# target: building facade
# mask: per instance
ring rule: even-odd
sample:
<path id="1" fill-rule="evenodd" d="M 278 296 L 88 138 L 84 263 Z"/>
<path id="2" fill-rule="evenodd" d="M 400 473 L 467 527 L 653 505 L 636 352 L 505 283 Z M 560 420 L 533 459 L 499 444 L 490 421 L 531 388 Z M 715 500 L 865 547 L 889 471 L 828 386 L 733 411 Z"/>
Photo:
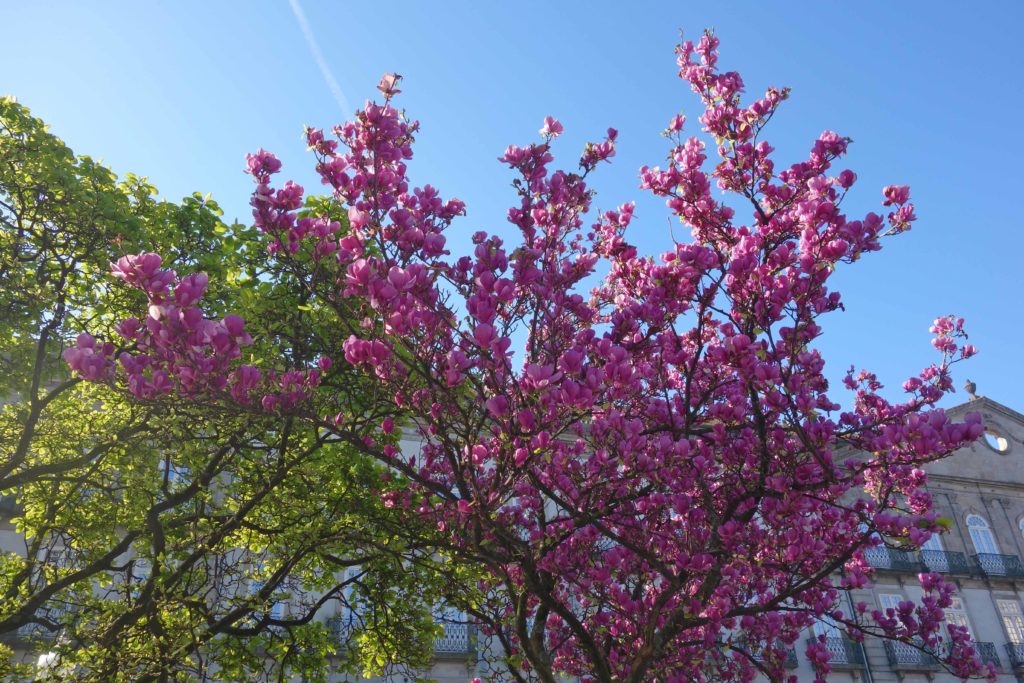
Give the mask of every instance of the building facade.
<path id="1" fill-rule="evenodd" d="M 1000 682 L 1024 681 L 1024 546 L 1024 415 L 991 400 L 981 396 L 947 411 L 956 419 L 976 410 L 984 416 L 987 432 L 978 442 L 926 467 L 928 484 L 937 511 L 950 522 L 948 532 L 932 538 L 920 552 L 909 552 L 881 547 L 870 549 L 867 559 L 877 571 L 872 588 L 854 594 L 852 598 L 883 610 L 907 599 L 918 601 L 922 595 L 916 575 L 924 570 L 942 573 L 958 587 L 952 606 L 946 612 L 946 623 L 967 627 L 983 660 L 995 664 Z M 863 644 L 853 643 L 823 623 L 815 631 L 826 636 L 834 670 L 830 682 L 883 683 L 950 682 L 960 680 L 942 669 L 936 659 L 912 647 L 868 638 Z M 812 680 L 813 674 L 800 646 L 789 660 L 799 680 Z"/>

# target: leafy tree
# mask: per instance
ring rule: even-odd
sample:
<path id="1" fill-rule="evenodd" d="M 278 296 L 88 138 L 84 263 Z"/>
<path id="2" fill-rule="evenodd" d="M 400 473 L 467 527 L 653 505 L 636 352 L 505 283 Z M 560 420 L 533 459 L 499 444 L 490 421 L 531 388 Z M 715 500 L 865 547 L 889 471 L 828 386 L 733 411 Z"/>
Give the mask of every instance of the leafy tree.
<path id="1" fill-rule="evenodd" d="M 74 154 L 23 106 L 8 98 L 0 100 L 0 398 L 0 485 L 8 524 L 0 562 L 0 634 L 5 634 L 12 676 L 34 676 L 31 665 L 40 652 L 49 652 L 49 675 L 82 681 L 267 680 L 298 674 L 320 681 L 329 660 L 342 670 L 374 672 L 397 666 L 424 666 L 430 655 L 434 578 L 429 552 L 396 532 L 410 522 L 368 492 L 403 485 L 377 463 L 328 432 L 290 414 L 232 412 L 194 397 L 158 400 L 70 376 L 60 355 L 93 342 L 85 330 L 110 340 L 145 299 L 139 293 L 110 285 L 105 273 L 125 252 L 159 249 L 170 267 L 207 272 L 213 280 L 202 314 L 211 318 L 203 333 L 220 344 L 241 312 L 257 340 L 245 348 L 245 360 L 271 374 L 284 362 L 314 361 L 343 342 L 328 316 L 310 302 L 286 267 L 266 262 L 256 229 L 223 223 L 218 205 L 198 193 L 177 203 L 161 200 L 146 179 L 129 175 L 120 181 L 104 166 Z M 302 405 L 311 411 L 349 414 L 353 433 L 383 418 L 375 384 L 350 367 L 322 361 L 317 374 L 303 377 Z M 339 605 L 347 628 L 330 630 L 317 616 Z M 333 201 L 313 198 L 310 205 L 325 213 Z M 242 354 L 229 343 L 220 352 Z"/>
<path id="2" fill-rule="evenodd" d="M 880 248 L 882 238 L 906 231 L 915 217 L 906 186 L 884 188 L 884 213 L 849 219 L 840 207 L 857 176 L 836 167 L 850 141 L 833 132 L 822 133 L 803 162 L 777 167 L 765 128 L 789 93 L 776 87 L 746 104 L 739 74 L 718 70 L 717 37 L 679 46 L 680 74 L 704 103 L 700 123 L 719 159 L 712 165 L 701 137 L 683 138 L 684 117 L 674 117 L 666 133 L 672 144 L 666 166 L 640 169 L 642 187 L 663 199 L 692 235 L 656 258 L 643 256 L 626 240 L 634 209 L 630 203 L 587 220 L 593 198 L 585 180 L 615 152 L 615 131 L 585 148 L 576 171 L 552 170 L 554 144 L 563 126 L 549 117 L 536 144 L 509 147 L 500 160 L 516 173 L 510 221 L 520 233 L 514 245 L 480 231 L 472 254 L 449 258 L 443 233 L 464 209 L 430 186 L 412 187 L 407 166 L 418 126 L 393 106 L 397 76 L 382 79 L 383 104 L 370 103 L 331 137 L 315 129 L 306 133 L 322 180 L 335 191 L 330 203 L 303 210 L 301 186 L 270 184 L 282 164 L 264 150 L 250 157 L 256 225 L 272 240 L 267 261 L 287 270 L 305 303 L 342 337 L 343 364 L 375 379 L 367 410 L 399 410 L 424 445 L 414 453 L 393 447 L 394 418 L 382 417 L 375 440 L 366 439 L 355 414 L 313 410 L 275 377 L 195 342 L 191 297 L 177 294 L 189 281 L 161 270 L 151 254 L 125 258 L 113 273 L 148 297 L 148 323 L 121 330 L 121 338 L 138 347 L 133 361 L 116 366 L 113 353 L 88 341 L 68 356 L 78 375 L 152 397 L 201 397 L 240 412 L 286 414 L 335 436 L 408 481 L 408 487 L 380 492 L 385 507 L 403 512 L 408 542 L 434 543 L 446 562 L 445 597 L 471 613 L 497 646 L 492 676 L 552 683 L 565 674 L 586 681 L 749 681 L 758 673 L 781 680 L 786 651 L 815 620 L 830 621 L 856 638 L 873 635 L 929 650 L 961 676 L 986 675 L 963 630 L 939 628 L 952 588 L 936 574 L 922 575 L 923 601 L 886 614 L 841 599 L 871 579 L 863 551 L 882 541 L 915 547 L 940 530 L 920 466 L 969 443 L 983 431 L 979 417 L 957 424 L 933 406 L 950 388 L 950 366 L 973 353 L 956 318 L 939 318 L 932 326 L 941 360 L 903 384 L 908 396 L 902 404 L 886 401 L 873 374 L 851 372 L 845 382 L 857 395 L 847 411 L 831 397 L 816 343 L 825 316 L 842 305 L 829 280 L 836 269 Z M 823 640 L 806 647 L 821 681 L 830 668 Z M 315 371 L 306 358 L 286 358 L 295 378 Z M 193 367 L 210 357 L 218 366 L 196 383 Z M 608 274 L 585 296 L 599 269 Z"/>

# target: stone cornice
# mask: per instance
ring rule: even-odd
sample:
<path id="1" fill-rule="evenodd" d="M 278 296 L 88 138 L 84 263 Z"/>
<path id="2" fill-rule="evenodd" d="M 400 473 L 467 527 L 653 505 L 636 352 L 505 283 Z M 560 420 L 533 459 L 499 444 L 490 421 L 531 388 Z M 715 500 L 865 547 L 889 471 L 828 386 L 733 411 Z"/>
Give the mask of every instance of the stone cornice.
<path id="1" fill-rule="evenodd" d="M 984 396 L 979 396 L 976 398 L 946 409 L 946 412 L 958 416 L 968 412 L 979 412 L 983 410 L 988 410 L 992 412 L 997 413 L 1016 422 L 1024 427 L 1024 415 L 1002 404 Z"/>
<path id="2" fill-rule="evenodd" d="M 960 484 L 962 486 L 968 486 L 976 488 L 997 488 L 1009 492 L 1016 493 L 1024 498 L 1024 485 L 1016 483 L 1006 483 L 990 479 L 935 474 L 928 472 L 928 489 L 933 490 L 945 482 Z M 950 489 L 950 492 L 958 492 L 958 489 Z"/>

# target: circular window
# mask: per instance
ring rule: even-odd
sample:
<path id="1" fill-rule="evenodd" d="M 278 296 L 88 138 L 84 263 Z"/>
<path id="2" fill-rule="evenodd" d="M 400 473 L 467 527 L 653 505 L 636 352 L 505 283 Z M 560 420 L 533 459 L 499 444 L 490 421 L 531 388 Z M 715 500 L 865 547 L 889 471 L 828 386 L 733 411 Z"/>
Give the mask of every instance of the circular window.
<path id="1" fill-rule="evenodd" d="M 1009 442 L 1002 434 L 990 428 L 984 432 L 983 437 L 987 445 L 994 450 L 1001 453 L 1006 453 L 1009 449 Z"/>

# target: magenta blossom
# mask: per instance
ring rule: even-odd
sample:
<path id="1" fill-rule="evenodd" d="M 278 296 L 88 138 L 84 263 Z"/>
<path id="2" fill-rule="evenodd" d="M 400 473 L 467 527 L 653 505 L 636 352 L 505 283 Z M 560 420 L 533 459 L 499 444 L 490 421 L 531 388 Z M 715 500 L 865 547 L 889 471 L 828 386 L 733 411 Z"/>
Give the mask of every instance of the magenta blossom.
<path id="1" fill-rule="evenodd" d="M 383 104 L 369 102 L 330 139 L 306 131 L 319 176 L 349 220 L 302 210 L 302 187 L 270 184 L 281 163 L 263 150 L 248 158 L 254 220 L 269 242 L 268 255 L 317 287 L 306 292 L 350 334 L 337 357 L 375 382 L 367 415 L 402 414 L 423 445 L 407 453 L 394 447 L 395 423 L 375 417 L 370 434 L 352 431 L 360 416 L 311 414 L 304 400 L 330 367 L 265 374 L 240 363 L 240 347 L 248 342 L 241 319 L 197 316 L 200 279 L 182 281 L 147 254 L 117 262 L 114 274 L 148 293 L 150 313 L 122 323 L 118 334 L 136 345 L 114 366 L 112 352 L 84 338 L 67 357 L 75 371 L 88 379 L 125 382 L 139 396 L 210 394 L 244 408 L 294 415 L 338 436 L 404 477 L 407 489 L 382 501 L 438 532 L 416 544 L 433 543 L 448 565 L 475 579 L 447 596 L 482 615 L 482 633 L 545 681 L 569 676 L 585 681 L 752 681 L 758 673 L 782 680 L 787 649 L 822 619 L 860 640 L 867 635 L 926 645 L 958 676 L 987 676 L 963 629 L 942 630 L 953 587 L 934 574 L 921 575 L 922 598 L 885 611 L 847 605 L 843 594 L 867 586 L 873 574 L 864 552 L 887 538 L 915 546 L 940 530 L 922 466 L 975 440 L 985 429 L 977 416 L 956 422 L 934 405 L 952 388 L 951 367 L 974 352 L 959 318 L 938 318 L 932 328 L 938 359 L 904 383 L 905 402 L 889 401 L 874 373 L 852 368 L 842 383 L 852 394 L 845 408 L 835 399 L 817 343 L 828 316 L 844 306 L 832 275 L 881 247 L 883 238 L 908 230 L 916 219 L 908 187 L 888 186 L 881 212 L 849 216 L 843 202 L 857 175 L 840 167 L 851 140 L 828 130 L 812 142 L 805 158 L 782 164 L 765 129 L 790 93 L 777 87 L 749 97 L 740 74 L 719 69 L 718 38 L 709 33 L 678 47 L 679 75 L 702 102 L 701 134 L 684 138 L 682 116 L 671 119 L 666 160 L 640 170 L 640 182 L 685 228 L 656 255 L 645 255 L 629 241 L 634 204 L 593 213 L 589 176 L 616 153 L 617 131 L 587 145 L 574 168 L 556 168 L 553 147 L 563 125 L 548 117 L 537 142 L 509 146 L 499 160 L 513 172 L 515 195 L 506 215 L 516 235 L 511 240 L 477 230 L 466 253 L 449 258 L 445 233 L 466 207 L 429 184 L 413 185 L 409 166 L 419 125 L 393 106 L 398 76 L 382 79 Z M 822 636 L 805 647 L 818 681 L 829 673 L 829 651 Z"/>

